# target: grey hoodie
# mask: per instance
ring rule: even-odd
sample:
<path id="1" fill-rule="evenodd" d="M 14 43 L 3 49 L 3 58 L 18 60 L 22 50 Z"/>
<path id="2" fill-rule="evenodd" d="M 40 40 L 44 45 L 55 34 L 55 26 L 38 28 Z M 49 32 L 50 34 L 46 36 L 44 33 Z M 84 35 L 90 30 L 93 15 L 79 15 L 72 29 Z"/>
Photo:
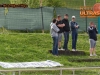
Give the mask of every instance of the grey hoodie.
<path id="1" fill-rule="evenodd" d="M 57 27 L 55 23 L 51 23 L 50 25 L 51 27 L 50 31 L 51 37 L 58 37 L 58 32 L 60 31 L 58 27 Z"/>

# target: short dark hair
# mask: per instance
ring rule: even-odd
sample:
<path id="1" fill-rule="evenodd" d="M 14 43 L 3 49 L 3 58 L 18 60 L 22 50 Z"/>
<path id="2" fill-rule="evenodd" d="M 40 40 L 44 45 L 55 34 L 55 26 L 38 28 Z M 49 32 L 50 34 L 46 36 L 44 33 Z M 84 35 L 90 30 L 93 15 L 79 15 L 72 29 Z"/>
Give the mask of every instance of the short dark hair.
<path id="1" fill-rule="evenodd" d="M 57 18 L 60 18 L 62 16 L 58 15 Z"/>
<path id="2" fill-rule="evenodd" d="M 68 16 L 68 14 L 63 15 L 66 16 Z"/>
<path id="3" fill-rule="evenodd" d="M 58 20 L 55 19 L 53 19 L 52 22 L 54 23 Z"/>

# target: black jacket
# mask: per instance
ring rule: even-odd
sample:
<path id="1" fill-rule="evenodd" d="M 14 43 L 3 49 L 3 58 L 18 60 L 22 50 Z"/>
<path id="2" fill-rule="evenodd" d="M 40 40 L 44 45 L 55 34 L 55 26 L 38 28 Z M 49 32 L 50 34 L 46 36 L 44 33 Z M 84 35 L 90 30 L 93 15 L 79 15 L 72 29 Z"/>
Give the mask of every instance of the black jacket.
<path id="1" fill-rule="evenodd" d="M 63 32 L 63 28 L 62 27 L 58 27 L 59 24 L 63 24 L 62 21 L 57 21 L 56 26 L 57 24 L 57 27 L 61 30 L 57 33 L 62 33 Z"/>
<path id="2" fill-rule="evenodd" d="M 98 32 L 96 28 L 92 27 L 88 27 L 88 30 L 89 38 L 94 40 L 97 41 L 97 35 L 96 35 Z"/>
<path id="3" fill-rule="evenodd" d="M 64 31 L 69 32 L 70 31 L 69 20 L 65 19 L 62 20 L 62 21 L 65 25 L 63 28 Z"/>

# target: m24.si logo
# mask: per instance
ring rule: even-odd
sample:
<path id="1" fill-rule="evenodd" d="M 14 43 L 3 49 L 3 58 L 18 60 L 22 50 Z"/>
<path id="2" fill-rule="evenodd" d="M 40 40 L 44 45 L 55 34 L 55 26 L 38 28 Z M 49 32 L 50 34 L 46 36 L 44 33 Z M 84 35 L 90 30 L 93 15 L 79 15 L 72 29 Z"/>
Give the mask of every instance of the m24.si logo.
<path id="1" fill-rule="evenodd" d="M 100 16 L 100 3 L 96 3 L 93 7 L 89 7 L 87 6 L 80 7 L 80 17 L 95 17 Z"/>

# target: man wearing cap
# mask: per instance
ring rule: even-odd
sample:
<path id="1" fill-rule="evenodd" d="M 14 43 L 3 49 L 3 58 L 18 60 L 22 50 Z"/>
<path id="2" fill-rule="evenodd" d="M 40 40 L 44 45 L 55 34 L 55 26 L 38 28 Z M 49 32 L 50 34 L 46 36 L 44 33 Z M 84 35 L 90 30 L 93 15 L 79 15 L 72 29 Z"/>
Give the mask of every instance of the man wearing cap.
<path id="1" fill-rule="evenodd" d="M 72 21 L 70 23 L 72 34 L 72 51 L 76 51 L 76 46 L 78 33 L 79 26 L 78 23 L 75 22 L 76 17 L 74 16 L 72 16 Z"/>
<path id="2" fill-rule="evenodd" d="M 64 48 L 67 52 L 68 49 L 68 47 L 69 35 L 70 29 L 68 17 L 68 14 L 65 14 L 64 17 L 63 21 L 62 19 L 63 24 L 65 24 L 64 28 L 63 26 L 64 34 L 64 43 L 63 50 Z"/>

